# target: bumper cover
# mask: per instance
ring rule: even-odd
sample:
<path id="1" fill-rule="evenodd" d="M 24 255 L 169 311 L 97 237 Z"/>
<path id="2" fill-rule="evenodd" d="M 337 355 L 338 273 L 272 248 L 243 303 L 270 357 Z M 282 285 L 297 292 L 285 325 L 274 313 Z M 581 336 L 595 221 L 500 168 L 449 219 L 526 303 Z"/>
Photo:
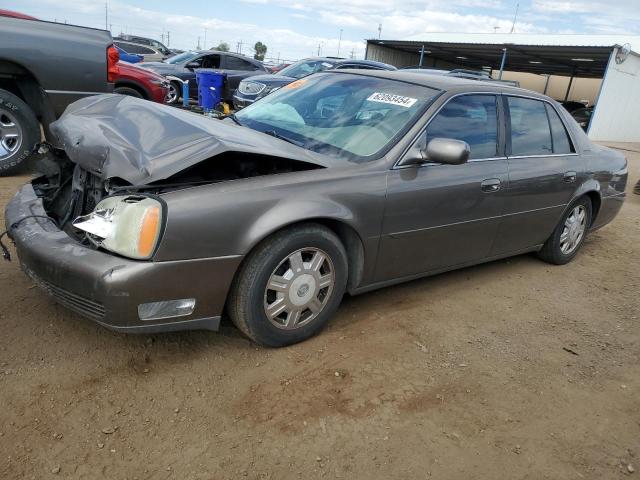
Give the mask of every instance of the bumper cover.
<path id="1" fill-rule="evenodd" d="M 83 246 L 44 218 L 28 218 L 8 233 L 15 244 L 22 269 L 42 288 L 61 304 L 106 327 L 117 331 L 140 333 L 201 329 L 217 330 L 230 284 L 242 258 L 238 256 L 160 262 L 132 260 Z M 138 304 L 184 298 L 196 298 L 195 312 L 188 316 L 152 321 L 140 321 L 137 311 Z M 42 202 L 36 195 L 31 184 L 25 184 L 7 205 L 5 215 L 6 228 L 28 215 L 46 215 Z"/>

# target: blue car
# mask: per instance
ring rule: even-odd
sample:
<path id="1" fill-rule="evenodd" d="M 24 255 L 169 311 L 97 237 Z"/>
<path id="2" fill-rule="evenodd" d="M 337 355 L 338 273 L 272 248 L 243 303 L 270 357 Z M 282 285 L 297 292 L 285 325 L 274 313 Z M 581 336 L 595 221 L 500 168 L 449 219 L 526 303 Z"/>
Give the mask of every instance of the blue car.
<path id="1" fill-rule="evenodd" d="M 115 47 L 118 51 L 120 60 L 130 63 L 138 63 L 143 61 L 143 56 L 129 53 L 124 50 L 116 45 Z"/>

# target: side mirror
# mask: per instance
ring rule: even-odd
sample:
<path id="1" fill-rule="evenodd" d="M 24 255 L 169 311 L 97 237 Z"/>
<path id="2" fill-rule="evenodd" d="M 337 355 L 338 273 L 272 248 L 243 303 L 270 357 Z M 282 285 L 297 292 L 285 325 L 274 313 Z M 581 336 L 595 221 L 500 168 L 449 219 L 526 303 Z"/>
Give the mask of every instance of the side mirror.
<path id="1" fill-rule="evenodd" d="M 458 140 L 446 138 L 433 138 L 428 144 L 424 153 L 425 161 L 451 165 L 458 165 L 466 163 L 470 155 L 470 147 L 466 142 Z"/>
<path id="2" fill-rule="evenodd" d="M 191 63 L 187 63 L 185 67 L 188 69 L 192 69 L 199 68 L 200 66 L 198 62 L 189 62 Z"/>

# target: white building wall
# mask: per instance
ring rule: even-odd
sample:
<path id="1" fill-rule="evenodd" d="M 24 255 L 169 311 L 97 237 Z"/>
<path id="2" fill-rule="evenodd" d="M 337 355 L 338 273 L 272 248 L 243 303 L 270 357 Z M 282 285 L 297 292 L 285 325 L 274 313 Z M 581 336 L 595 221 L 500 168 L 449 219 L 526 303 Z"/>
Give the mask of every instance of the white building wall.
<path id="1" fill-rule="evenodd" d="M 618 49 L 616 48 L 611 56 L 589 129 L 588 134 L 592 140 L 615 142 L 640 142 L 640 56 L 632 52 L 622 64 L 616 64 L 615 57 Z"/>

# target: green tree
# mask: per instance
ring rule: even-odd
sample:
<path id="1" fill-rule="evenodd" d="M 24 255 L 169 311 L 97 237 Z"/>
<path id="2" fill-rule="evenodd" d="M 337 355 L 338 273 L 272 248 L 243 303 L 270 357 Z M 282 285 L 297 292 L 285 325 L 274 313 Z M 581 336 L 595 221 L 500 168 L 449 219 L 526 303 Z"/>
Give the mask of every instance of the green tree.
<path id="1" fill-rule="evenodd" d="M 258 60 L 263 61 L 266 53 L 267 51 L 267 46 L 261 42 L 259 41 L 255 43 L 254 47 L 255 55 L 254 53 L 254 58 Z"/>
<path id="2" fill-rule="evenodd" d="M 216 46 L 211 48 L 211 50 L 215 50 L 225 52 L 229 52 L 230 50 L 229 44 L 225 42 L 221 42 Z"/>

